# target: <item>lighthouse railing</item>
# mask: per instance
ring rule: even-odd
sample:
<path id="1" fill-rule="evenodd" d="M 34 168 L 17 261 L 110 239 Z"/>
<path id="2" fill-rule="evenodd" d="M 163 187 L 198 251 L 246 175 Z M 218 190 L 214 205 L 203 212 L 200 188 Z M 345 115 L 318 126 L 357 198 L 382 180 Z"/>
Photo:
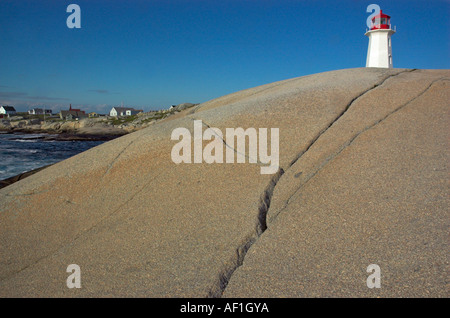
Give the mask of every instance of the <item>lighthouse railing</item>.
<path id="1" fill-rule="evenodd" d="M 392 25 L 390 24 L 389 24 L 389 29 L 390 29 L 396 32 L 396 24 L 392 29 Z M 370 29 L 366 27 L 366 33 L 369 31 L 373 30 L 373 26 L 374 28 L 373 24 L 372 27 Z"/>

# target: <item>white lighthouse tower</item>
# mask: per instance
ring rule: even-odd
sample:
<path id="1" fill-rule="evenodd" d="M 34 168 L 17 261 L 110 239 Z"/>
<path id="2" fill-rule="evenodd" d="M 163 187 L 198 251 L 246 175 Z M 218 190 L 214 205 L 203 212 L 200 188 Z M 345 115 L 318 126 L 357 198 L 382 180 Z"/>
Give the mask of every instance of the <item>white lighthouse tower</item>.
<path id="1" fill-rule="evenodd" d="M 396 32 L 391 29 L 390 16 L 386 15 L 380 9 L 380 13 L 372 18 L 372 27 L 364 34 L 369 37 L 369 43 L 367 56 L 366 67 L 393 68 L 392 55 L 392 47 L 391 36 Z"/>

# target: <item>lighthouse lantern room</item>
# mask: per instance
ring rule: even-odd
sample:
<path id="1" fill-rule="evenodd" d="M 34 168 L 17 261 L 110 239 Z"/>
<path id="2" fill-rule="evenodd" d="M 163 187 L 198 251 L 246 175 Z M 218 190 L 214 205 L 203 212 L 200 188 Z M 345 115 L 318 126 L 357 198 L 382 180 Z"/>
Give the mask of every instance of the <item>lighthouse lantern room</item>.
<path id="1" fill-rule="evenodd" d="M 384 14 L 380 9 L 380 13 L 372 18 L 372 25 L 370 29 L 364 34 L 369 37 L 369 43 L 366 63 L 366 67 L 393 68 L 392 55 L 392 47 L 391 36 L 396 32 L 391 29 L 390 16 Z"/>

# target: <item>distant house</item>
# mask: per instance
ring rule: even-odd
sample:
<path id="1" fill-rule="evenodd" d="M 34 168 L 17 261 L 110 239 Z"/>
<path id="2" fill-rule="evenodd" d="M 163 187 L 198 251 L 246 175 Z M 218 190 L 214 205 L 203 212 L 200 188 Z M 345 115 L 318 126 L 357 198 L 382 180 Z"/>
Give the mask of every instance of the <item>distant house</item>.
<path id="1" fill-rule="evenodd" d="M 14 107 L 12 106 L 1 106 L 0 109 L 0 114 L 7 115 L 15 115 L 16 113 L 16 111 Z"/>
<path id="2" fill-rule="evenodd" d="M 61 119 L 69 120 L 82 118 L 86 118 L 88 116 L 84 113 L 86 112 L 79 109 L 73 109 L 70 104 L 70 106 L 69 110 L 61 110 L 59 114 Z"/>
<path id="3" fill-rule="evenodd" d="M 87 116 L 84 111 L 80 112 L 71 110 L 67 111 L 60 111 L 60 118 L 66 120 L 78 119 L 82 118 L 86 118 Z"/>
<path id="4" fill-rule="evenodd" d="M 61 117 L 63 118 L 61 119 L 68 120 L 72 120 L 76 118 L 73 114 L 68 112 L 69 111 L 61 111 L 61 113 L 63 113 Z"/>
<path id="5" fill-rule="evenodd" d="M 44 109 L 46 110 L 39 108 L 33 108 L 35 109 L 28 110 L 28 114 L 33 115 L 41 115 L 45 113 L 46 115 L 50 115 L 52 114 L 52 110 L 50 109 Z"/>
<path id="6" fill-rule="evenodd" d="M 94 118 L 99 117 L 99 114 L 95 112 L 92 112 L 88 114 L 89 119 L 90 118 Z"/>
<path id="7" fill-rule="evenodd" d="M 143 110 L 139 110 L 131 109 L 132 110 L 127 110 L 126 112 L 126 116 L 132 116 L 137 114 L 143 112 Z"/>
<path id="8" fill-rule="evenodd" d="M 141 112 L 143 112 L 143 110 L 137 110 L 133 108 L 125 107 L 113 107 L 111 110 L 109 115 L 113 117 L 128 116 L 136 115 L 137 114 Z"/>

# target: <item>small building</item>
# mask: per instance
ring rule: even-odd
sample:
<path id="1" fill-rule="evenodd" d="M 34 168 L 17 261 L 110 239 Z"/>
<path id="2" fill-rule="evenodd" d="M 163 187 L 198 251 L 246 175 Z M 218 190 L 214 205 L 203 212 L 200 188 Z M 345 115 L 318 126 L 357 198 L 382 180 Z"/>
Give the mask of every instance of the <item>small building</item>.
<path id="1" fill-rule="evenodd" d="M 0 114 L 7 115 L 15 115 L 16 113 L 16 111 L 14 107 L 12 106 L 1 106 L 0 109 Z"/>
<path id="2" fill-rule="evenodd" d="M 132 110 L 127 110 L 126 112 L 126 116 L 130 116 L 137 115 L 139 113 L 143 112 L 143 110 L 139 110 L 131 109 Z"/>
<path id="3" fill-rule="evenodd" d="M 133 108 L 127 107 L 113 107 L 110 112 L 109 114 L 112 118 L 113 117 L 130 116 L 135 115 L 143 111 L 144 110 L 137 110 Z"/>
<path id="4" fill-rule="evenodd" d="M 88 114 L 88 117 L 91 118 L 95 118 L 99 117 L 99 114 L 95 112 L 92 112 Z"/>
<path id="5" fill-rule="evenodd" d="M 69 120 L 82 118 L 86 118 L 88 116 L 84 113 L 86 112 L 79 109 L 73 109 L 70 104 L 70 106 L 69 110 L 65 111 L 65 110 L 60 111 L 60 113 L 59 114 L 61 119 Z"/>
<path id="6" fill-rule="evenodd" d="M 39 108 L 33 108 L 35 109 L 28 110 L 28 114 L 33 115 L 43 115 L 45 113 L 47 115 L 52 115 L 52 110 L 50 109 L 44 109 L 46 110 Z"/>
<path id="7" fill-rule="evenodd" d="M 87 116 L 83 110 L 82 112 L 70 110 L 68 111 L 60 111 L 60 115 L 59 113 L 61 119 L 68 120 L 77 119 L 86 118 Z"/>

